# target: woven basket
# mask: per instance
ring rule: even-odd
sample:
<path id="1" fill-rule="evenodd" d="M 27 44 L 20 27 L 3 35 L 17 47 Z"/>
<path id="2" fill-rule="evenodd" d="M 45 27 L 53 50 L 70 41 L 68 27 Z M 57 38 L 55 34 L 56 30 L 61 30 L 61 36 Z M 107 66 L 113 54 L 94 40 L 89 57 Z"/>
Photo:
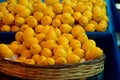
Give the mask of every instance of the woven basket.
<path id="1" fill-rule="evenodd" d="M 25 79 L 28 79 L 33 80 L 31 79 L 40 80 L 71 80 L 78 79 L 82 80 L 87 78 L 98 74 L 104 70 L 104 64 L 105 56 L 102 56 L 101 58 L 94 60 L 82 63 L 72 64 L 61 65 L 60 67 L 60 65 L 48 66 L 44 67 L 36 65 L 30 65 L 22 63 L 12 61 L 8 60 L 7 60 L 0 58 L 0 71 L 8 75 L 17 77 Z"/>

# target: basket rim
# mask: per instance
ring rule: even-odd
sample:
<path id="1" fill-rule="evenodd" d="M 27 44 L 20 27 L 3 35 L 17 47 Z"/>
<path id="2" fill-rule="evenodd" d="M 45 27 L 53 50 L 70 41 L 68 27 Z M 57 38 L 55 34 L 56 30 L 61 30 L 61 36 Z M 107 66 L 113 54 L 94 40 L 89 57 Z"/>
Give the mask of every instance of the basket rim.
<path id="1" fill-rule="evenodd" d="M 72 67 L 76 67 L 82 65 L 88 65 L 93 64 L 104 61 L 105 59 L 105 54 L 103 54 L 103 56 L 97 59 L 92 60 L 80 63 L 69 64 L 57 65 L 55 65 L 44 66 L 36 65 L 35 63 L 35 65 L 23 63 L 21 62 L 17 62 L 10 60 L 5 59 L 0 57 L 0 61 L 5 61 L 3 62 L 10 64 L 8 63 L 17 65 L 21 66 L 25 66 L 27 68 L 36 68 L 49 69 L 58 69 L 65 68 L 70 67 L 68 68 Z"/>

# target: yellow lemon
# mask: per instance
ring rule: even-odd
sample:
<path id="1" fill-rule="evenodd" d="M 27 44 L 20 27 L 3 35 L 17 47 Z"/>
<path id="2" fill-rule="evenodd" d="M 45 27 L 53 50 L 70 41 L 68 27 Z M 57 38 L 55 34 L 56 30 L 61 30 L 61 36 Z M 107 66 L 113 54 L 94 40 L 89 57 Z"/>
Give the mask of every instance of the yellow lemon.
<path id="1" fill-rule="evenodd" d="M 46 58 L 45 62 L 45 66 L 54 65 L 55 65 L 55 60 L 52 58 Z"/>
<path id="2" fill-rule="evenodd" d="M 53 52 L 55 57 L 65 57 L 66 59 L 67 55 L 67 51 L 66 53 L 65 49 L 61 48 L 57 48 L 56 50 L 55 48 Z"/>
<path id="3" fill-rule="evenodd" d="M 52 18 L 49 16 L 44 16 L 41 20 L 41 24 L 44 25 L 50 25 L 52 22 Z"/>
<path id="4" fill-rule="evenodd" d="M 69 33 L 63 33 L 65 34 L 61 34 L 66 37 L 69 41 L 70 42 L 74 39 L 73 35 Z"/>
<path id="5" fill-rule="evenodd" d="M 38 54 L 33 54 L 32 58 L 37 64 L 37 62 L 39 59 L 40 55 Z"/>
<path id="6" fill-rule="evenodd" d="M 56 41 L 57 40 L 57 36 L 53 28 L 50 28 L 52 29 L 48 29 L 50 30 L 46 33 L 45 38 L 47 40 L 55 40 Z"/>
<path id="7" fill-rule="evenodd" d="M 40 56 L 37 61 L 37 65 L 44 66 L 45 66 L 45 62 L 47 58 L 44 56 Z"/>
<path id="8" fill-rule="evenodd" d="M 4 25 L 1 27 L 1 31 L 4 32 L 10 32 L 10 28 L 11 29 L 9 25 Z"/>
<path id="9" fill-rule="evenodd" d="M 58 28 L 54 28 L 55 34 L 56 32 L 57 37 L 61 36 L 61 30 Z"/>
<path id="10" fill-rule="evenodd" d="M 34 30 L 36 34 L 40 33 L 42 31 L 43 27 L 42 25 L 37 25 Z"/>
<path id="11" fill-rule="evenodd" d="M 33 27 L 37 26 L 38 22 L 37 19 L 32 16 L 30 16 L 26 18 L 26 22 L 30 27 L 35 28 Z"/>
<path id="12" fill-rule="evenodd" d="M 60 27 L 61 32 L 64 33 L 71 33 L 69 32 L 73 29 L 72 28 L 70 25 L 66 24 L 61 24 Z"/>
<path id="13" fill-rule="evenodd" d="M 63 13 L 61 17 L 62 24 L 63 23 L 70 24 L 70 22 L 71 14 L 69 13 Z"/>
<path id="14" fill-rule="evenodd" d="M 41 56 L 50 57 L 52 57 L 52 51 L 51 50 L 47 48 L 43 48 L 41 51 Z"/>
<path id="15" fill-rule="evenodd" d="M 47 9 L 47 7 L 45 3 L 39 2 L 40 3 L 33 4 L 33 7 L 35 11 L 45 11 L 43 10 Z"/>
<path id="16" fill-rule="evenodd" d="M 56 43 L 54 40 L 48 40 L 46 41 L 42 41 L 40 44 L 42 47 L 43 48 L 53 49 L 57 44 Z"/>
<path id="17" fill-rule="evenodd" d="M 103 53 L 103 50 L 102 49 L 98 47 L 95 47 L 93 48 L 87 52 L 85 54 L 85 58 L 86 60 L 90 60 L 93 59 L 91 60 L 96 59 L 102 57 Z"/>
<path id="18" fill-rule="evenodd" d="M 88 24 L 89 20 L 86 16 L 81 16 L 79 19 L 79 24 L 84 27 L 85 26 Z"/>
<path id="19" fill-rule="evenodd" d="M 27 57 L 21 56 L 17 58 L 19 59 L 17 60 L 20 60 L 22 62 L 26 62 L 27 59 L 25 58 Z"/>
<path id="20" fill-rule="evenodd" d="M 73 18 L 74 18 L 77 23 L 79 19 L 79 18 L 83 15 L 79 12 L 74 12 L 73 14 Z"/>
<path id="21" fill-rule="evenodd" d="M 11 28 L 11 32 L 16 32 L 20 31 L 20 27 L 18 26 L 13 25 Z"/>
<path id="22" fill-rule="evenodd" d="M 10 50 L 11 49 L 15 54 L 17 50 L 17 46 L 18 48 L 19 44 L 12 44 L 12 42 L 9 46 Z"/>
<path id="23" fill-rule="evenodd" d="M 48 5 L 54 5 L 55 3 L 59 3 L 61 1 L 59 0 L 44 0 L 45 4 Z"/>
<path id="24" fill-rule="evenodd" d="M 52 25 L 55 27 L 59 27 L 61 24 L 61 22 L 59 18 L 55 18 L 54 20 L 53 18 Z"/>
<path id="25" fill-rule="evenodd" d="M 17 32 L 15 35 L 15 40 L 21 42 L 23 41 L 23 32 Z"/>
<path id="26" fill-rule="evenodd" d="M 10 13 L 5 15 L 4 15 L 2 19 L 2 22 L 7 25 L 12 24 L 13 23 L 15 19 L 14 20 L 14 15 Z"/>
<path id="27" fill-rule="evenodd" d="M 34 18 L 35 17 L 38 22 L 40 22 L 40 21 L 44 15 L 43 14 L 41 11 L 37 11 L 33 12 L 33 14 Z"/>
<path id="28" fill-rule="evenodd" d="M 89 22 L 90 24 L 94 24 L 96 27 L 98 23 L 94 20 L 90 20 Z"/>
<path id="29" fill-rule="evenodd" d="M 81 33 L 85 33 L 85 31 L 82 26 L 78 25 L 75 25 L 72 29 L 71 34 L 72 32 L 72 34 L 75 38 L 79 36 Z"/>
<path id="30" fill-rule="evenodd" d="M 82 49 L 85 50 L 85 51 L 90 50 L 96 46 L 96 44 L 94 40 L 90 39 L 86 41 L 82 44 Z"/>
<path id="31" fill-rule="evenodd" d="M 45 40 L 45 34 L 43 33 L 38 33 L 40 34 L 35 34 L 35 38 L 40 42 Z"/>
<path id="32" fill-rule="evenodd" d="M 99 23 L 96 27 L 96 31 L 101 32 L 105 32 L 107 29 L 107 25 L 103 23 Z"/>
<path id="33" fill-rule="evenodd" d="M 32 28 L 28 28 L 24 30 L 23 34 L 23 38 L 24 40 L 30 37 L 34 37 L 35 35 L 35 33 L 33 29 Z"/>
<path id="34" fill-rule="evenodd" d="M 41 46 L 38 44 L 32 44 L 30 47 L 30 52 L 33 54 L 39 54 L 41 51 Z"/>
<path id="35" fill-rule="evenodd" d="M 95 30 L 95 25 L 93 24 L 89 24 L 91 23 L 87 24 L 84 28 L 86 32 L 94 32 Z"/>
<path id="36" fill-rule="evenodd" d="M 24 32 L 25 29 L 30 28 L 30 26 L 26 24 L 23 24 L 20 29 L 20 31 Z"/>
<path id="37" fill-rule="evenodd" d="M 27 59 L 32 57 L 32 55 L 30 51 L 30 50 L 25 49 L 25 50 L 22 51 L 21 56 L 28 58 Z"/>
<path id="38" fill-rule="evenodd" d="M 52 20 L 55 16 L 55 12 L 54 14 L 53 10 L 50 9 L 52 8 L 48 8 L 44 10 L 43 13 L 45 16 L 48 16 L 52 18 Z"/>
<path id="39" fill-rule="evenodd" d="M 23 41 L 23 43 L 27 48 L 31 48 L 29 47 L 33 44 L 38 44 L 39 43 L 39 39 L 38 41 L 35 37 L 31 37 L 27 38 L 27 39 Z"/>
<path id="40" fill-rule="evenodd" d="M 22 44 L 18 45 L 18 46 L 16 50 L 16 53 L 19 54 L 21 54 L 24 49 L 25 51 L 26 47 Z"/>
<path id="41" fill-rule="evenodd" d="M 24 23 L 25 25 L 25 19 L 22 17 L 16 17 L 15 20 L 15 24 L 19 26 L 23 25 Z"/>
<path id="42" fill-rule="evenodd" d="M 84 58 L 85 52 L 84 50 L 80 48 L 77 48 L 73 50 L 73 53 L 77 55 L 81 58 Z"/>
<path id="43" fill-rule="evenodd" d="M 27 59 L 25 62 L 26 64 L 35 65 L 35 61 L 32 59 Z"/>
<path id="44" fill-rule="evenodd" d="M 64 6 L 62 12 L 65 13 L 70 13 L 71 15 L 75 12 L 74 11 L 71 6 Z"/>
<path id="45" fill-rule="evenodd" d="M 70 44 L 70 48 L 71 46 L 73 50 L 77 48 L 81 48 L 81 44 L 79 40 L 75 39 L 71 41 Z"/>
<path id="46" fill-rule="evenodd" d="M 82 33 L 77 37 L 77 41 L 78 40 L 82 43 L 86 42 L 88 39 L 88 37 L 86 33 Z"/>
<path id="47" fill-rule="evenodd" d="M 76 5 L 76 6 L 73 7 L 74 10 L 78 12 L 82 12 L 81 13 L 85 11 L 86 9 L 86 7 L 83 2 L 79 1 Z"/>
<path id="48" fill-rule="evenodd" d="M 59 44 L 63 43 L 63 42 L 68 44 L 69 42 L 69 40 L 64 36 L 59 36 L 57 40 L 58 45 Z"/>
<path id="49" fill-rule="evenodd" d="M 58 57 L 55 59 L 55 63 L 58 65 L 66 64 L 67 62 L 66 58 L 62 57 Z"/>
<path id="50" fill-rule="evenodd" d="M 53 6 L 53 10 L 56 14 L 61 13 L 62 13 L 63 7 L 61 3 L 55 3 Z"/>
<path id="51" fill-rule="evenodd" d="M 67 63 L 72 64 L 79 63 L 81 58 L 78 56 L 74 54 L 70 54 L 72 55 L 68 55 L 67 58 Z"/>
<path id="52" fill-rule="evenodd" d="M 83 12 L 83 16 L 86 16 L 90 22 L 91 18 L 92 20 L 92 12 L 88 10 Z"/>
<path id="53" fill-rule="evenodd" d="M 14 54 L 12 50 L 5 44 L 0 44 L 0 56 L 4 58 L 9 58 L 13 57 Z"/>

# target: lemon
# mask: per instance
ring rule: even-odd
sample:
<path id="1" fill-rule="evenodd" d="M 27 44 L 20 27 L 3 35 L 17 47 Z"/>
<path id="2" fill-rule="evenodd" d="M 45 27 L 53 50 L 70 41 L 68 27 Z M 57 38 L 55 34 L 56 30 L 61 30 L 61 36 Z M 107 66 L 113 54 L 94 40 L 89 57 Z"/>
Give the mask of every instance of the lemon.
<path id="1" fill-rule="evenodd" d="M 61 3 L 55 3 L 53 6 L 53 10 L 56 14 L 61 13 L 62 13 L 63 7 Z"/>
<path id="2" fill-rule="evenodd" d="M 1 27 L 1 31 L 4 32 L 10 32 L 10 26 L 8 25 L 4 25 Z"/>
<path id="3" fill-rule="evenodd" d="M 46 33 L 48 32 L 51 27 L 51 26 L 46 25 L 45 27 L 44 25 L 41 31 L 41 33 L 47 34 Z"/>
<path id="4" fill-rule="evenodd" d="M 86 7 L 83 2 L 80 1 L 73 7 L 74 11 L 81 12 L 81 13 L 85 11 L 86 9 Z"/>
<path id="5" fill-rule="evenodd" d="M 52 51 L 51 50 L 47 48 L 43 48 L 41 51 L 41 56 L 50 57 L 52 57 Z"/>
<path id="6" fill-rule="evenodd" d="M 94 24 L 96 27 L 98 23 L 94 20 L 90 20 L 89 24 L 90 22 L 90 24 Z"/>
<path id="7" fill-rule="evenodd" d="M 19 59 L 17 60 L 20 60 L 22 62 L 26 62 L 27 59 L 25 58 L 27 57 L 21 56 L 17 58 Z"/>
<path id="8" fill-rule="evenodd" d="M 79 40 L 75 39 L 71 41 L 70 44 L 70 48 L 71 46 L 73 50 L 77 48 L 81 48 L 81 44 Z"/>
<path id="9" fill-rule="evenodd" d="M 43 14 L 41 11 L 37 11 L 33 12 L 33 14 L 34 18 L 35 17 L 38 22 L 40 22 L 40 21 L 44 15 Z"/>
<path id="10" fill-rule="evenodd" d="M 21 56 L 28 58 L 27 59 L 32 57 L 32 55 L 30 51 L 30 50 L 25 49 L 25 50 L 22 51 Z"/>
<path id="11" fill-rule="evenodd" d="M 96 31 L 101 32 L 105 32 L 107 29 L 107 25 L 104 23 L 99 23 L 96 27 Z"/>
<path id="12" fill-rule="evenodd" d="M 63 33 L 65 34 L 61 34 L 66 37 L 69 41 L 70 42 L 74 39 L 73 35 L 69 33 Z"/>
<path id="13" fill-rule="evenodd" d="M 21 54 L 24 49 L 25 51 L 26 47 L 22 44 L 18 45 L 18 46 L 16 50 L 16 54 Z"/>
<path id="14" fill-rule="evenodd" d="M 102 57 L 103 53 L 103 50 L 102 49 L 98 47 L 95 47 L 93 48 L 87 52 L 86 51 L 85 58 L 86 59 L 88 60 L 91 59 L 89 60 L 93 59 L 91 60 L 96 59 Z"/>
<path id="15" fill-rule="evenodd" d="M 72 32 L 72 34 L 75 38 L 79 36 L 81 33 L 85 33 L 85 31 L 82 26 L 78 25 L 75 25 L 72 29 L 71 34 Z"/>
<path id="16" fill-rule="evenodd" d="M 2 22 L 7 25 L 12 24 L 13 23 L 15 19 L 14 20 L 14 15 L 10 13 L 5 15 L 2 17 Z"/>
<path id="17" fill-rule="evenodd" d="M 90 23 L 86 25 L 84 29 L 85 29 L 86 32 L 94 32 L 95 30 L 95 25 L 94 24 L 90 24 Z"/>
<path id="18" fill-rule="evenodd" d="M 44 25 L 50 25 L 52 22 L 52 18 L 49 16 L 44 16 L 41 20 L 41 24 Z"/>
<path id="19" fill-rule="evenodd" d="M 39 59 L 40 55 L 38 54 L 33 54 L 32 58 L 37 64 L 37 62 Z"/>
<path id="20" fill-rule="evenodd" d="M 39 54 L 41 51 L 41 46 L 38 44 L 32 44 L 30 47 L 30 52 L 33 54 Z"/>
<path id="21" fill-rule="evenodd" d="M 62 57 L 58 57 L 55 59 L 55 63 L 58 65 L 66 64 L 67 62 L 66 58 Z"/>
<path id="22" fill-rule="evenodd" d="M 70 24 L 70 22 L 71 14 L 69 13 L 63 13 L 61 17 L 62 24 L 63 23 Z"/>
<path id="23" fill-rule="evenodd" d="M 14 54 L 12 50 L 5 44 L 0 44 L 0 56 L 4 58 L 11 58 Z"/>
<path id="24" fill-rule="evenodd" d="M 71 6 L 64 6 L 62 12 L 65 13 L 70 13 L 71 15 L 75 12 L 74 11 Z"/>
<path id="25" fill-rule="evenodd" d="M 20 31 L 20 27 L 15 25 L 14 24 L 11 28 L 11 32 L 16 32 Z"/>
<path id="26" fill-rule="evenodd" d="M 48 40 L 46 41 L 42 41 L 40 44 L 42 48 L 45 48 L 52 49 L 56 46 L 56 42 L 53 40 Z"/>
<path id="27" fill-rule="evenodd" d="M 37 65 L 44 66 L 45 66 L 45 62 L 47 58 L 43 56 L 40 56 L 37 61 Z"/>
<path id="28" fill-rule="evenodd" d="M 35 65 L 35 61 L 32 59 L 27 59 L 25 62 L 26 64 Z"/>
<path id="29" fill-rule="evenodd" d="M 40 2 L 40 3 L 33 4 L 34 11 L 45 11 L 43 10 L 47 9 L 47 7 L 45 3 Z"/>
<path id="30" fill-rule="evenodd" d="M 43 29 L 43 26 L 41 25 L 37 25 L 34 30 L 36 34 L 41 33 L 42 29 Z"/>
<path id="31" fill-rule="evenodd" d="M 45 39 L 45 34 L 43 33 L 38 33 L 40 34 L 36 34 L 35 37 L 39 42 L 46 40 Z"/>
<path id="32" fill-rule="evenodd" d="M 83 12 L 83 16 L 86 16 L 90 22 L 91 18 L 92 20 L 92 12 L 88 10 Z"/>
<path id="33" fill-rule="evenodd" d="M 69 42 L 69 40 L 64 36 L 59 36 L 57 40 L 58 45 L 59 44 L 63 43 L 63 42 L 68 44 Z"/>
<path id="34" fill-rule="evenodd" d="M 81 16 L 79 19 L 79 24 L 84 27 L 85 26 L 88 24 L 89 20 L 86 16 Z"/>
<path id="35" fill-rule="evenodd" d="M 67 57 L 67 53 L 64 48 L 55 48 L 53 52 L 55 57 L 65 57 L 66 58 Z"/>
<path id="36" fill-rule="evenodd" d="M 46 33 L 45 38 L 47 40 L 55 40 L 56 41 L 57 40 L 57 36 L 53 28 L 50 28 L 52 29 L 48 29 L 50 30 Z"/>
<path id="37" fill-rule="evenodd" d="M 67 63 L 72 64 L 79 63 L 80 61 L 80 57 L 74 54 L 70 54 L 72 55 L 68 55 L 67 58 Z"/>
<path id="38" fill-rule="evenodd" d="M 55 60 L 52 58 L 46 58 L 45 62 L 45 66 L 51 65 L 55 65 Z"/>
<path id="39" fill-rule="evenodd" d="M 73 17 L 74 18 L 77 23 L 79 19 L 82 15 L 80 12 L 74 12 Z"/>
<path id="40" fill-rule="evenodd" d="M 39 43 L 39 39 L 38 41 L 35 37 L 30 37 L 26 39 L 23 41 L 23 43 L 27 48 L 31 48 L 29 47 L 33 44 L 38 44 Z"/>
<path id="41" fill-rule="evenodd" d="M 44 0 L 45 4 L 48 5 L 54 5 L 55 3 L 59 3 L 61 1 L 59 0 Z"/>
<path id="42" fill-rule="evenodd" d="M 18 48 L 19 44 L 12 44 L 12 42 L 9 46 L 10 50 L 11 49 L 15 54 L 17 50 L 17 46 Z"/>
<path id="43" fill-rule="evenodd" d="M 15 20 L 15 24 L 19 26 L 23 25 L 24 23 L 25 25 L 25 19 L 22 17 L 16 17 Z"/>
<path id="44" fill-rule="evenodd" d="M 55 16 L 55 14 L 51 8 L 48 8 L 44 10 L 43 13 L 45 16 L 48 16 L 52 18 L 52 20 Z"/>
<path id="45" fill-rule="evenodd" d="M 23 24 L 20 29 L 20 31 L 24 32 L 25 29 L 30 28 L 30 26 L 26 24 Z"/>
<path id="46" fill-rule="evenodd" d="M 84 58 L 85 52 L 84 50 L 80 48 L 77 48 L 73 50 L 73 53 L 77 55 L 81 58 Z"/>
<path id="47" fill-rule="evenodd" d="M 72 28 L 70 25 L 66 24 L 61 24 L 60 27 L 61 32 L 64 33 L 71 33 L 69 32 L 73 29 Z"/>
<path id="48" fill-rule="evenodd" d="M 23 41 L 23 32 L 17 32 L 15 35 L 15 40 L 21 42 Z"/>
<path id="49" fill-rule="evenodd" d="M 90 39 L 86 41 L 82 44 L 82 49 L 85 50 L 85 51 L 90 50 L 96 46 L 96 44 L 94 40 Z"/>
<path id="50" fill-rule="evenodd" d="M 61 36 L 61 30 L 58 28 L 54 28 L 55 34 L 56 32 L 57 37 Z"/>
<path id="51" fill-rule="evenodd" d="M 86 33 L 82 33 L 77 37 L 77 41 L 78 40 L 82 43 L 86 42 L 88 39 L 88 37 Z"/>
<path id="52" fill-rule="evenodd" d="M 35 33 L 33 29 L 32 28 L 28 28 L 24 30 L 23 34 L 23 38 L 24 40 L 30 37 L 34 37 L 35 35 Z"/>
<path id="53" fill-rule="evenodd" d="M 26 25 L 27 23 L 30 27 L 35 28 L 33 27 L 37 26 L 38 22 L 37 19 L 32 16 L 30 16 L 26 18 Z"/>
<path id="54" fill-rule="evenodd" d="M 53 18 L 52 25 L 55 27 L 59 27 L 61 24 L 61 22 L 59 18 L 55 18 L 54 20 Z"/>

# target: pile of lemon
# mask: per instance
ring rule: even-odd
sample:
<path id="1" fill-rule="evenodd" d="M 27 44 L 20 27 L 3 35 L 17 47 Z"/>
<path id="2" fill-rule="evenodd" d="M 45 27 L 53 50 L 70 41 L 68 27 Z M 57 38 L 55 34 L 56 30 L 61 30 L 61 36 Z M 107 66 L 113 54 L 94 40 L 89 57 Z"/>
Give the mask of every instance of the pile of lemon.
<path id="1" fill-rule="evenodd" d="M 106 2 L 103 0 L 62 0 L 61 2 L 58 0 L 44 0 L 44 2 L 43 2 L 39 0 L 8 0 L 5 2 L 0 3 L 0 26 L 1 24 L 0 30 L 4 32 L 16 32 L 15 37 L 15 41 L 14 41 L 9 44 L 0 43 L 0 56 L 4 58 L 10 58 L 14 56 L 18 56 L 14 59 L 14 61 L 21 62 L 28 64 L 35 64 L 43 66 L 52 65 L 56 65 L 69 64 L 85 62 L 91 60 L 93 60 L 99 58 L 103 56 L 103 50 L 100 48 L 96 46 L 96 42 L 93 40 L 88 38 L 86 34 L 86 32 L 91 32 L 98 31 L 102 32 L 106 31 L 108 24 L 108 19 L 106 11 Z"/>

